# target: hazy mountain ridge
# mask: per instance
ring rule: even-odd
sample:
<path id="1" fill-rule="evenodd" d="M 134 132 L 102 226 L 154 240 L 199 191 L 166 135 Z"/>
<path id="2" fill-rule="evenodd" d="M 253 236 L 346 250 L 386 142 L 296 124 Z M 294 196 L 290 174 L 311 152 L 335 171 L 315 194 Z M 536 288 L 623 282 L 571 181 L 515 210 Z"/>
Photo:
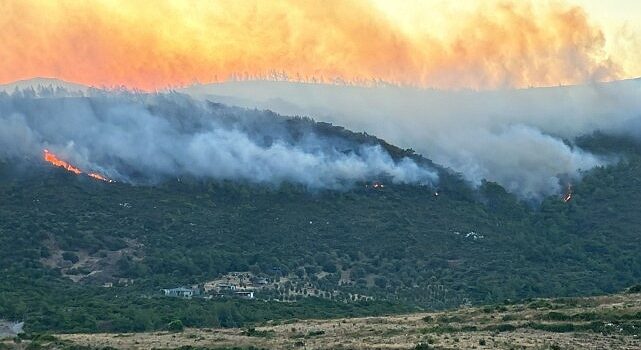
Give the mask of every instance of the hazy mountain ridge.
<path id="1" fill-rule="evenodd" d="M 270 112 L 229 107 L 215 103 L 195 101 L 187 96 L 175 93 L 147 94 L 119 91 L 94 91 L 83 97 L 38 97 L 23 93 L 0 96 L 0 120 L 5 126 L 0 132 L 0 157 L 24 158 L 29 157 L 38 159 L 45 149 L 80 168 L 99 173 L 113 180 L 132 183 L 154 183 L 168 178 L 189 176 L 221 180 L 232 179 L 265 184 L 277 184 L 287 182 L 302 184 L 312 189 L 349 187 L 354 181 L 371 181 L 383 176 L 395 183 L 413 183 L 434 186 L 438 181 L 436 170 L 429 167 L 425 161 L 420 165 L 396 149 L 396 160 L 385 150 L 382 142 L 366 135 L 347 134 L 329 124 L 322 124 L 300 118 L 286 118 Z"/>
<path id="2" fill-rule="evenodd" d="M 390 86 L 365 87 L 268 81 L 244 81 L 192 86 L 178 90 L 195 98 L 251 108 L 269 109 L 284 115 L 303 115 L 374 134 L 402 147 L 415 149 L 424 156 L 463 175 L 468 182 L 478 187 L 484 180 L 496 182 L 523 199 L 539 201 L 546 196 L 563 192 L 566 181 L 580 181 L 581 171 L 618 161 L 618 157 L 609 157 L 585 151 L 571 141 L 577 137 L 595 132 L 641 137 L 636 131 L 641 123 L 641 80 L 631 80 L 573 86 L 489 91 L 446 91 Z M 123 91 L 88 90 L 87 95 L 116 94 Z M 34 80 L 31 85 L 39 84 L 39 80 Z"/>
<path id="3" fill-rule="evenodd" d="M 618 135 L 640 136 L 637 131 L 641 122 L 641 80 L 632 80 L 571 86 L 514 90 L 476 91 L 467 90 L 455 91 L 431 90 L 389 86 L 367 87 L 261 81 L 245 81 L 193 86 L 180 90 L 197 98 L 206 99 L 248 107 L 266 108 L 282 114 L 308 115 L 317 119 L 337 123 L 351 129 L 367 131 L 402 147 L 410 147 L 438 163 L 462 173 L 467 180 L 477 186 L 485 179 L 496 182 L 523 198 L 538 199 L 560 191 L 559 180 L 565 177 L 579 179 L 581 171 L 616 161 L 586 152 L 571 143 L 574 138 L 597 131 Z"/>
<path id="4" fill-rule="evenodd" d="M 0 92 L 8 93 L 10 94 L 16 92 L 32 91 L 37 95 L 47 94 L 45 95 L 57 94 L 66 96 L 86 94 L 94 88 L 79 84 L 69 82 L 54 78 L 33 78 L 31 79 L 27 79 L 5 84 L 0 84 Z"/>

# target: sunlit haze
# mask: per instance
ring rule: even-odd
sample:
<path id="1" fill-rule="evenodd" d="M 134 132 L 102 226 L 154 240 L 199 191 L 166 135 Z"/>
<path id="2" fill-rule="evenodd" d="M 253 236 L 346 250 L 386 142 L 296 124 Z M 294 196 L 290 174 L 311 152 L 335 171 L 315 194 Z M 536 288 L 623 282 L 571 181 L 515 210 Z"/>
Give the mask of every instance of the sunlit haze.
<path id="1" fill-rule="evenodd" d="M 0 50 L 3 54 L 0 69 L 0 83 L 36 77 L 51 77 L 94 86 L 120 86 L 147 90 L 229 80 L 265 79 L 366 85 L 384 83 L 450 89 L 488 89 L 562 85 L 630 78 L 641 75 L 641 61 L 638 53 L 641 16 L 641 4 L 632 1 L 564 1 L 460 1 L 453 5 L 443 0 L 417 1 L 352 0 L 310 1 L 148 1 L 96 0 L 88 1 L 0 0 Z"/>

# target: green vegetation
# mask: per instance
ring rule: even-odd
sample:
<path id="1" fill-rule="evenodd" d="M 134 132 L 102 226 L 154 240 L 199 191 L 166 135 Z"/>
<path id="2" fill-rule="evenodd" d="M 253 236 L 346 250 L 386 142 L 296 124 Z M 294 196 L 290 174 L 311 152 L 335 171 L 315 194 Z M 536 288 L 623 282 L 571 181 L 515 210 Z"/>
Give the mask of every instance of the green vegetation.
<path id="1" fill-rule="evenodd" d="M 176 320 L 169 322 L 169 324 L 167 325 L 167 329 L 172 332 L 181 332 L 184 330 L 184 326 L 181 320 Z"/>
<path id="2" fill-rule="evenodd" d="M 274 336 L 274 332 L 272 331 L 268 331 L 256 330 L 255 328 L 251 327 L 243 331 L 241 334 L 245 336 L 254 337 L 260 337 L 269 338 Z"/>
<path id="3" fill-rule="evenodd" d="M 637 285 L 630 287 L 627 292 L 632 294 L 637 293 L 641 293 L 641 284 L 637 284 Z"/>
<path id="4" fill-rule="evenodd" d="M 641 236 L 638 231 L 641 226 L 641 146 L 631 140 L 595 135 L 578 140 L 584 148 L 621 157 L 620 163 L 590 171 L 574 188 L 574 199 L 568 204 L 553 196 L 536 205 L 519 202 L 498 185 L 487 182 L 475 192 L 453 174 L 443 176 L 437 200 L 431 188 L 388 184 L 378 191 L 360 184 L 348 191 L 314 191 L 287 184 L 274 188 L 238 183 L 183 179 L 154 186 L 132 186 L 120 183 L 106 184 L 48 167 L 15 170 L 10 163 L 0 163 L 0 319 L 27 320 L 27 331 L 114 332 L 166 329 L 169 323 L 178 319 L 185 327 L 204 326 L 238 327 L 273 319 L 355 316 L 409 311 L 418 307 L 434 309 L 453 307 L 467 303 L 482 303 L 550 296 L 573 296 L 615 292 L 641 281 Z M 276 280 L 287 278 L 289 282 L 281 289 L 257 291 L 257 300 L 181 300 L 162 297 L 159 289 L 206 282 L 231 271 L 247 271 Z M 304 289 L 313 288 L 328 293 L 306 298 Z M 370 295 L 375 301 L 353 301 L 353 295 Z M 299 297 L 287 297 L 287 290 L 300 290 Z M 530 303 L 532 309 L 551 308 L 547 305 Z M 562 314 L 547 313 L 549 318 L 564 318 Z M 569 315 L 599 321 L 600 317 Z M 484 238 L 465 237 L 472 231 Z M 113 282 L 114 288 L 100 287 L 106 282 Z"/>

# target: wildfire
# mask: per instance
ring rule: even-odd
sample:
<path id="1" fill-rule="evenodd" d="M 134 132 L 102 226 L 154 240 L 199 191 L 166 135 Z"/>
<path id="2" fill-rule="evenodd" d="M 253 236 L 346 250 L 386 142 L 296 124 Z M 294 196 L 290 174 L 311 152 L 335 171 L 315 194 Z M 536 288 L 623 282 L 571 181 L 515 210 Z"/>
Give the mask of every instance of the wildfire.
<path id="1" fill-rule="evenodd" d="M 44 151 L 43 157 L 45 161 L 58 167 L 61 167 L 68 171 L 73 173 L 77 175 L 83 174 L 83 172 L 78 168 L 59 158 L 53 153 L 46 149 Z M 110 183 L 114 181 L 107 178 L 97 173 L 93 172 L 91 173 L 87 173 L 88 176 L 95 179 Z"/>
<path id="2" fill-rule="evenodd" d="M 113 182 L 113 181 L 108 179 L 101 175 L 97 173 L 88 173 L 88 176 L 93 178 L 96 179 L 107 182 Z"/>
<path id="3" fill-rule="evenodd" d="M 61 167 L 67 170 L 76 174 L 81 174 L 82 172 L 81 170 L 64 161 L 60 159 L 54 154 L 45 149 L 44 152 L 44 160 L 56 166 Z"/>

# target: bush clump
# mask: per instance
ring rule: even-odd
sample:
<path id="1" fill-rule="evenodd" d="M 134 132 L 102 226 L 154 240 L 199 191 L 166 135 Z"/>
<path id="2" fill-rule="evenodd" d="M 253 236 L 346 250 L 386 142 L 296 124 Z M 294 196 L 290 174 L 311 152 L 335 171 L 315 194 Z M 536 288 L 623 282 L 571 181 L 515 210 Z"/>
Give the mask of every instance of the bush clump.
<path id="1" fill-rule="evenodd" d="M 167 329 L 172 332 L 180 332 L 184 331 L 184 325 L 182 321 L 180 320 L 173 320 L 175 321 L 171 321 L 167 326 Z"/>

